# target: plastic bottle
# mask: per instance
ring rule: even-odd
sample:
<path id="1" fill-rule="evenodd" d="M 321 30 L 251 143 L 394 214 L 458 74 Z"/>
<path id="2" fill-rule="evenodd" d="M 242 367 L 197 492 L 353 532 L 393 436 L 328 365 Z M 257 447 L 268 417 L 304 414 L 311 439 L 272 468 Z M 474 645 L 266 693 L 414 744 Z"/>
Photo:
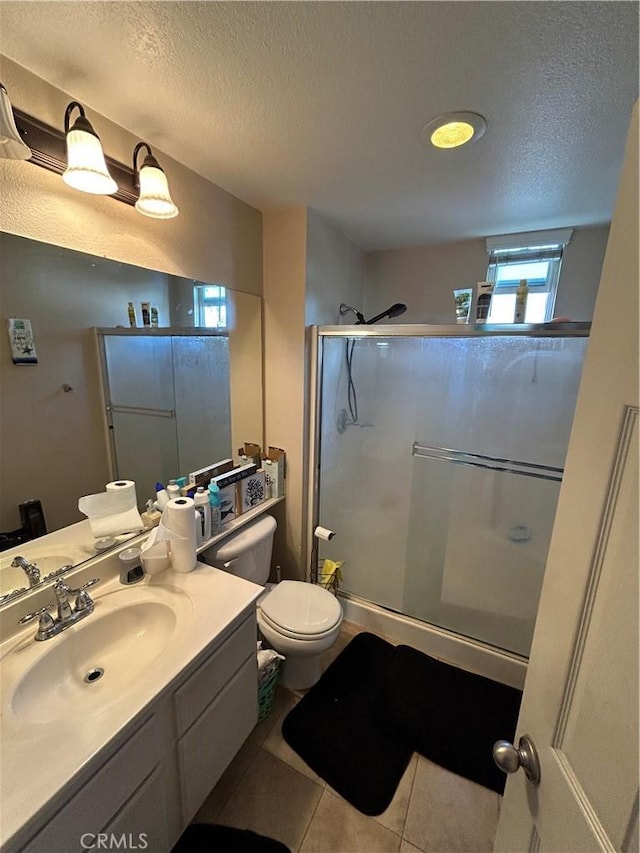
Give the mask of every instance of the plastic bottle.
<path id="1" fill-rule="evenodd" d="M 180 487 L 175 479 L 171 479 L 166 489 L 170 499 L 174 499 L 180 497 Z"/>
<path id="2" fill-rule="evenodd" d="M 526 308 L 529 290 L 527 279 L 521 279 L 516 292 L 514 323 L 524 323 L 525 321 Z"/>
<path id="3" fill-rule="evenodd" d="M 220 490 L 217 484 L 212 480 L 209 485 L 209 499 L 211 522 L 211 535 L 214 536 L 222 532 L 221 505 L 221 500 L 219 494 Z"/>
<path id="4" fill-rule="evenodd" d="M 158 508 L 161 511 L 163 511 L 170 499 L 168 494 L 162 483 L 157 482 L 155 490 L 156 490 L 156 496 Z"/>
<path id="5" fill-rule="evenodd" d="M 194 496 L 195 509 L 199 517 L 198 539 L 203 542 L 211 538 L 211 517 L 209 497 L 203 486 L 199 486 Z"/>
<path id="6" fill-rule="evenodd" d="M 477 289 L 476 316 L 476 323 L 483 323 L 487 322 L 490 309 L 492 295 L 494 287 L 493 283 L 489 282 L 477 282 Z"/>

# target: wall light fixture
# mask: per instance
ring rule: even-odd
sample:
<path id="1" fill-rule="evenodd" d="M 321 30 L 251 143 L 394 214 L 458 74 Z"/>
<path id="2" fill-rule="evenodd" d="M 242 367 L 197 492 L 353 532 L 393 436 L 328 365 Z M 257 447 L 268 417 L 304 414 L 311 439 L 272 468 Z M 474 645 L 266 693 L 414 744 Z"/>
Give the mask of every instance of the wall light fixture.
<path id="1" fill-rule="evenodd" d="M 112 198 L 130 205 L 146 216 L 163 219 L 177 216 L 178 209 L 170 197 L 166 176 L 146 143 L 139 143 L 134 150 L 134 168 L 129 167 L 104 154 L 99 138 L 86 116 L 83 106 L 74 100 L 66 107 L 63 132 L 18 109 L 12 108 L 5 88 L 0 83 L 0 158 L 23 159 L 62 176 L 66 184 L 84 192 L 108 195 Z M 144 146 L 148 152 L 139 170 L 136 163 L 137 153 Z M 79 114 L 71 127 L 71 116 L 77 108 Z"/>
<path id="2" fill-rule="evenodd" d="M 31 150 L 23 141 L 16 126 L 13 111 L 6 88 L 0 82 L 0 158 L 7 159 L 26 160 L 31 157 Z"/>
<path id="3" fill-rule="evenodd" d="M 171 199 L 166 175 L 153 155 L 150 146 L 144 142 L 140 142 L 135 147 L 133 154 L 133 165 L 136 185 L 139 189 L 139 197 L 135 204 L 136 209 L 142 214 L 154 218 L 165 219 L 172 218 L 178 215 L 178 209 Z M 147 153 L 140 168 L 137 164 L 138 154 L 142 148 L 146 148 Z"/>
<path id="4" fill-rule="evenodd" d="M 66 108 L 64 120 L 67 154 L 67 167 L 62 176 L 66 184 L 81 191 L 93 194 L 111 195 L 118 190 L 116 182 L 109 173 L 100 141 L 92 126 L 86 117 L 84 107 L 74 100 Z M 80 112 L 72 128 L 70 127 L 71 115 L 76 108 Z"/>

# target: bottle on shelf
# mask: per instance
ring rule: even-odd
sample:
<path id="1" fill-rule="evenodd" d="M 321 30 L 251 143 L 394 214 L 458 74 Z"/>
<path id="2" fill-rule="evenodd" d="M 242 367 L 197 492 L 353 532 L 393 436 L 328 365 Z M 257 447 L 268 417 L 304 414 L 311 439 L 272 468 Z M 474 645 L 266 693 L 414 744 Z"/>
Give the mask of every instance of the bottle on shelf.
<path id="1" fill-rule="evenodd" d="M 219 495 L 220 490 L 217 484 L 212 479 L 209 485 L 209 493 L 208 497 L 210 509 L 211 527 L 211 535 L 214 536 L 222 532 L 221 504 L 220 493 Z"/>
<path id="2" fill-rule="evenodd" d="M 514 319 L 514 323 L 525 323 L 526 308 L 529 290 L 527 279 L 522 279 L 519 283 L 516 293 Z"/>
<path id="3" fill-rule="evenodd" d="M 198 528 L 197 530 L 199 542 L 203 542 L 211 538 L 211 517 L 209 497 L 203 486 L 199 486 L 196 491 L 194 498 L 195 509 L 198 515 L 197 518 Z"/>
<path id="4" fill-rule="evenodd" d="M 171 479 L 166 489 L 170 499 L 179 498 L 181 493 L 180 491 L 180 487 L 175 479 Z"/>

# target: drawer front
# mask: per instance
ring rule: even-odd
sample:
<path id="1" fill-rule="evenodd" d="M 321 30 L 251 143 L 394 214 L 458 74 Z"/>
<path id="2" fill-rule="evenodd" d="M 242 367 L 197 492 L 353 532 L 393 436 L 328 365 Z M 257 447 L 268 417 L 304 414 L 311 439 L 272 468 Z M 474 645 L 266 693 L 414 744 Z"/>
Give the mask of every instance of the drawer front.
<path id="1" fill-rule="evenodd" d="M 253 653 L 218 697 L 205 711 L 178 744 L 179 767 L 183 812 L 183 821 L 186 826 L 200 807 L 256 724 L 257 718 L 257 681 L 255 655 Z"/>
<path id="2" fill-rule="evenodd" d="M 90 835 L 99 833 L 127 801 L 162 758 L 162 753 L 155 730 L 155 717 L 150 717 L 87 782 L 82 788 L 46 825 L 24 848 L 24 853 L 51 853 L 55 851 L 81 851 L 83 847 L 82 837 L 89 844 Z"/>
<path id="3" fill-rule="evenodd" d="M 121 845 L 120 849 L 135 850 L 146 850 L 150 853 L 168 853 L 171 847 L 166 817 L 166 796 L 162 766 L 155 769 L 152 773 L 135 792 L 128 802 L 105 829 L 103 834 L 106 838 L 105 844 L 112 849 L 116 849 L 117 842 Z M 124 837 L 126 843 L 121 842 Z"/>
<path id="4" fill-rule="evenodd" d="M 257 680 L 256 646 L 257 634 L 255 614 L 251 614 L 239 627 L 187 680 L 175 693 L 175 702 L 178 736 L 182 736 L 212 701 L 247 658 L 252 654 L 254 663 L 254 675 Z"/>

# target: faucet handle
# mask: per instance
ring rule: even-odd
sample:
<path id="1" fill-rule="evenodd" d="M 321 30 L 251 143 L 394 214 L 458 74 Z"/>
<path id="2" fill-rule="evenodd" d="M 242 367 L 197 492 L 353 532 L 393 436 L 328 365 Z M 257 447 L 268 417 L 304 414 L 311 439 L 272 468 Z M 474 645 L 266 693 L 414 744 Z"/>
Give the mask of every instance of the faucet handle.
<path id="1" fill-rule="evenodd" d="M 94 602 L 86 590 L 88 588 L 99 582 L 100 578 L 93 578 L 76 590 L 72 590 L 72 593 L 76 595 L 75 608 L 76 613 L 86 610 L 93 610 Z"/>
<path id="2" fill-rule="evenodd" d="M 46 606 L 42 608 L 26 615 L 19 620 L 20 624 L 26 623 L 39 616 L 40 617 L 37 631 L 35 637 L 36 640 L 44 640 L 48 638 L 55 626 L 54 620 L 48 611 Z M 48 606 L 54 606 L 51 602 Z"/>
<path id="3" fill-rule="evenodd" d="M 85 590 L 91 587 L 100 581 L 100 578 L 95 577 L 83 584 L 79 587 L 74 589 L 70 588 L 67 588 L 67 592 L 72 595 L 79 595 Z"/>
<path id="4" fill-rule="evenodd" d="M 25 624 L 42 615 L 46 613 L 48 614 L 48 610 L 46 606 L 33 612 L 27 614 L 18 620 L 18 624 Z M 47 606 L 51 607 L 54 606 L 52 602 Z"/>

